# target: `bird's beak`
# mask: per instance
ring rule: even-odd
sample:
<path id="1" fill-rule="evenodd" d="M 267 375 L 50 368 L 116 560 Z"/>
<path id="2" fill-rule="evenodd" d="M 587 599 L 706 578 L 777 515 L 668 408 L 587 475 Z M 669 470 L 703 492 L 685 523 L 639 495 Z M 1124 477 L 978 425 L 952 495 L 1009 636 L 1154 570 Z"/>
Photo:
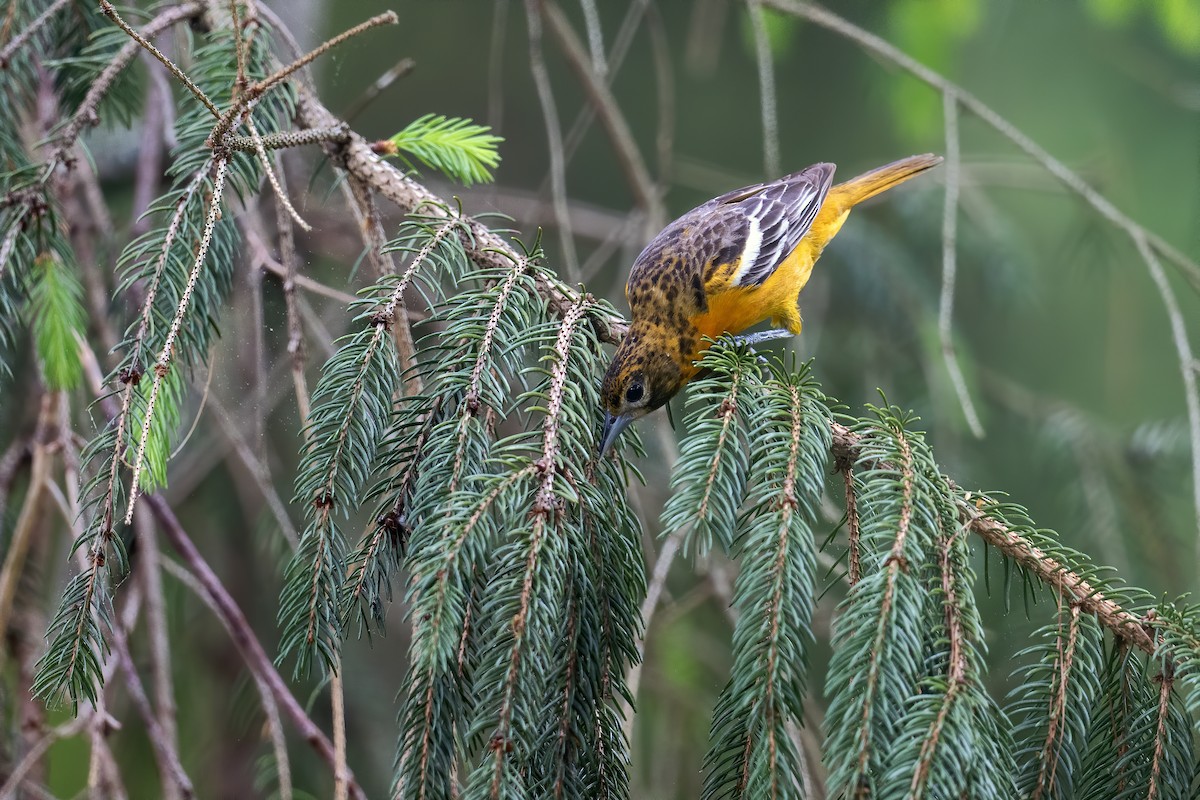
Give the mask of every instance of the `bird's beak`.
<path id="1" fill-rule="evenodd" d="M 606 412 L 606 418 L 600 440 L 601 442 L 599 454 L 601 458 L 605 456 L 621 433 L 633 420 L 633 416 L 628 413 L 616 416 Z"/>

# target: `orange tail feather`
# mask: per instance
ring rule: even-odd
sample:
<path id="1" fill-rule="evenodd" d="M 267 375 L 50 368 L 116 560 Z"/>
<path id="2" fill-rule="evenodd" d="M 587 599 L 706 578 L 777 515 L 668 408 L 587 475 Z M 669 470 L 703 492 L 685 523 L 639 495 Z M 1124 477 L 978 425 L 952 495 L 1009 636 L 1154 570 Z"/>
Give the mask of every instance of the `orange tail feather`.
<path id="1" fill-rule="evenodd" d="M 932 154 L 922 154 L 901 159 L 867 172 L 832 188 L 829 196 L 837 198 L 841 206 L 846 209 L 893 187 L 943 162 L 942 157 Z"/>

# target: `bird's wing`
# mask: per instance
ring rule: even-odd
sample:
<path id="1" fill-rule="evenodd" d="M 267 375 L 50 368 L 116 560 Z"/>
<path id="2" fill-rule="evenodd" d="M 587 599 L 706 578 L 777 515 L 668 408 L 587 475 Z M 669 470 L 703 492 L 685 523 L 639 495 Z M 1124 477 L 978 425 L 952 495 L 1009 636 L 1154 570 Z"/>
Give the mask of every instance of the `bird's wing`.
<path id="1" fill-rule="evenodd" d="M 728 285 L 748 287 L 763 284 L 795 248 L 810 229 L 825 199 L 832 182 L 834 168 L 833 164 L 818 164 L 766 185 L 753 194 L 726 203 L 715 213 L 733 218 L 719 226 L 729 233 L 736 231 L 741 241 L 739 253 L 729 264 Z M 714 264 L 717 269 L 726 265 Z"/>
<path id="2" fill-rule="evenodd" d="M 694 296 L 694 305 L 704 309 L 707 297 L 737 286 L 758 286 L 768 279 L 810 229 L 831 185 L 834 169 L 833 164 L 817 164 L 773 182 L 745 187 L 710 200 L 672 222 L 649 243 L 632 266 L 626 291 L 631 307 L 657 302 L 665 291 L 668 300 L 681 292 Z"/>

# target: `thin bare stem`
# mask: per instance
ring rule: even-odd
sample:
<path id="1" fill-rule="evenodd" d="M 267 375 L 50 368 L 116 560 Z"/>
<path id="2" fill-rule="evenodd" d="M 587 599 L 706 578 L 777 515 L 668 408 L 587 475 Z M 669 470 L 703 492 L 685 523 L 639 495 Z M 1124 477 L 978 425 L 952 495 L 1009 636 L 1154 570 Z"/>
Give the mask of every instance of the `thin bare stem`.
<path id="1" fill-rule="evenodd" d="M 347 765 L 347 749 L 345 715 L 345 699 L 340 658 L 330 677 L 330 683 L 333 726 L 333 735 L 335 758 L 334 770 L 335 785 L 334 800 L 348 800 L 350 774 Z"/>
<path id="2" fill-rule="evenodd" d="M 144 501 L 158 520 L 166 536 L 196 579 L 214 608 L 218 617 L 229 632 L 248 667 L 268 688 L 281 710 L 302 737 L 331 769 L 336 766 L 333 744 L 307 715 L 275 668 L 242 612 L 193 543 L 167 503 L 157 495 L 148 495 Z M 366 797 L 351 774 L 348 778 L 351 797 L 358 798 Z"/>
<path id="3" fill-rule="evenodd" d="M 395 82 L 406 77 L 416 68 L 416 61 L 410 57 L 403 57 L 395 65 L 381 75 L 373 82 L 363 92 L 344 112 L 344 119 L 348 122 L 354 119 Z"/>
<path id="4" fill-rule="evenodd" d="M 300 131 L 290 131 L 268 134 L 264 136 L 232 136 L 227 138 L 226 143 L 230 149 L 243 152 L 256 151 L 260 149 L 273 150 L 291 148 L 330 141 L 339 142 L 347 140 L 348 132 L 345 126 L 326 129 L 312 129 Z"/>
<path id="5" fill-rule="evenodd" d="M 73 0 L 55 0 L 43 13 L 36 18 L 21 32 L 0 49 L 0 69 L 6 69 L 8 64 L 15 52 L 27 42 L 51 19 L 62 11 Z M 12 7 L 14 10 L 19 0 L 12 0 Z"/>
<path id="6" fill-rule="evenodd" d="M 173 687 L 170 644 L 163 591 L 158 535 L 153 524 L 145 514 L 135 516 L 139 557 L 136 563 L 142 589 L 150 659 L 150 675 L 154 697 L 155 716 L 162 741 L 153 743 L 161 759 L 160 749 L 168 750 L 172 757 L 163 763 L 178 769 L 177 776 L 187 777 L 179 765 L 175 701 Z M 191 794 L 191 786 L 181 781 L 168 782 L 164 772 L 164 798 L 172 798 Z M 130 660 L 127 667 L 131 675 L 136 675 Z"/>
<path id="7" fill-rule="evenodd" d="M 525 0 L 525 5 L 529 42 L 529 56 L 530 68 L 542 111 L 549 155 L 552 204 L 558 229 L 562 263 L 571 283 L 578 281 L 578 264 L 567 207 L 565 164 L 561 129 L 556 106 L 542 50 L 542 18 L 538 0 Z"/>
<path id="8" fill-rule="evenodd" d="M 128 25 L 121 17 L 109 0 L 100 0 L 101 11 L 137 43 L 148 51 L 166 67 L 210 112 L 213 116 L 219 119 L 221 115 L 219 110 L 201 89 L 176 65 L 164 54 L 141 34 Z"/>
<path id="9" fill-rule="evenodd" d="M 1172 334 L 1179 361 L 1189 424 L 1193 479 L 1193 500 L 1196 518 L 1198 540 L 1195 549 L 1195 554 L 1200 557 L 1200 391 L 1198 391 L 1196 371 L 1192 367 L 1194 360 L 1184 318 L 1166 274 L 1147 237 L 1143 235 L 1134 235 L 1134 242 L 1148 269 L 1159 291 L 1170 322 Z"/>
<path id="10" fill-rule="evenodd" d="M 607 70 L 603 40 L 599 16 L 595 0 L 579 0 L 583 13 L 592 65 L 592 72 L 601 79 L 605 77 Z"/>
<path id="11" fill-rule="evenodd" d="M 19 582 L 23 574 L 26 558 L 34 542 L 42 516 L 42 505 L 44 493 L 50 478 L 50 471 L 53 458 L 49 449 L 51 433 L 57 429 L 59 393 L 47 392 L 42 397 L 38 428 L 31 445 L 32 459 L 29 485 L 15 526 L 10 537 L 0 578 L 0 633 L 8 630 L 10 617 Z M 0 664 L 6 651 L 0 649 Z"/>
<path id="12" fill-rule="evenodd" d="M 0 800 L 14 800 L 18 797 L 17 793 L 26 777 L 41 761 L 43 756 L 57 741 L 74 737 L 91 725 L 92 715 L 91 709 L 85 709 L 76 717 L 48 731 L 26 752 L 18 763 L 12 767 L 5 782 L 0 787 Z"/>
<path id="13" fill-rule="evenodd" d="M 751 19 L 756 55 L 760 92 L 760 102 L 762 125 L 764 172 L 768 179 L 780 174 L 780 149 L 778 133 L 778 116 L 772 53 L 767 31 L 764 11 L 758 0 L 751 0 L 748 4 L 748 9 Z"/>
<path id="14" fill-rule="evenodd" d="M 943 269 L 938 324 L 942 353 L 949 376 L 970 429 L 976 438 L 983 438 L 985 433 L 967 387 L 953 341 L 952 323 L 957 267 L 956 254 L 958 203 L 961 167 L 957 102 L 951 94 L 943 93 L 946 148 L 945 163 L 945 194 L 942 237 Z"/>
<path id="15" fill-rule="evenodd" d="M 128 643 L 127 632 L 122 624 L 118 623 L 111 626 L 111 640 L 125 676 L 126 687 L 135 708 L 144 725 L 158 766 L 164 790 L 164 796 L 194 797 L 194 788 L 182 765 L 178 752 L 175 748 L 174 737 L 168 737 L 152 708 L 134 664 Z"/>
<path id="16" fill-rule="evenodd" d="M 246 123 L 251 134 L 249 138 L 263 170 L 276 196 L 277 202 L 281 204 L 298 226 L 307 232 L 312 230 L 311 225 L 301 218 L 283 189 L 278 178 L 266 153 L 263 138 L 259 134 L 252 116 L 247 116 Z M 308 131 L 303 133 L 310 134 L 314 131 Z"/>
<path id="17" fill-rule="evenodd" d="M 289 217 L 278 202 L 276 210 L 279 250 L 284 268 L 283 283 L 288 335 L 287 347 L 294 392 L 301 421 L 306 420 L 311 412 L 311 403 L 305 375 L 306 356 L 303 333 L 295 290 L 297 283 L 308 279 L 298 275 L 294 230 Z M 281 186 L 286 190 L 286 174 L 281 154 L 276 153 L 276 159 Z"/>
<path id="18" fill-rule="evenodd" d="M 549 30 L 556 40 L 569 65 L 582 85 L 590 102 L 594 107 L 611 142 L 620 167 L 640 208 L 644 211 L 648 219 L 657 219 L 661 214 L 661 204 L 655 184 L 637 146 L 625 117 L 608 87 L 597 73 L 592 69 L 583 46 L 560 8 L 551 2 L 543 6 Z"/>
<path id="19" fill-rule="evenodd" d="M 237 114 L 266 92 L 332 49 L 348 40 L 374 27 L 386 24 L 398 24 L 398 18 L 395 12 L 388 11 L 359 24 L 328 40 L 306 54 L 249 87 L 234 105 L 222 115 L 218 113 L 218 122 L 207 139 L 207 144 L 211 147 L 223 142 L 235 125 Z"/>
<path id="20" fill-rule="evenodd" d="M 888 62 L 898 66 L 943 93 L 952 95 L 958 103 L 1001 134 L 1089 204 L 1106 219 L 1132 236 L 1143 235 L 1151 247 L 1178 268 L 1196 290 L 1200 293 L 1200 265 L 1157 235 L 1150 232 L 1118 209 L 1077 174 L 971 93 L 911 57 L 884 39 L 807 0 L 757 0 L 763 4 L 806 19 L 854 42 Z"/>

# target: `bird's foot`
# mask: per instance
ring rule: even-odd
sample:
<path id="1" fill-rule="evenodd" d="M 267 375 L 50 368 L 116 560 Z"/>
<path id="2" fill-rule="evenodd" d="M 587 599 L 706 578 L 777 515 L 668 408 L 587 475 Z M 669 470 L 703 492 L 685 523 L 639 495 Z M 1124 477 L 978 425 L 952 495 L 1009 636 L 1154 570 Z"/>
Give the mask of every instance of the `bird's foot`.
<path id="1" fill-rule="evenodd" d="M 736 344 L 748 346 L 751 353 L 755 353 L 759 362 L 765 364 L 768 360 L 763 356 L 756 353 L 754 346 L 761 343 L 794 336 L 792 332 L 786 329 L 773 329 L 771 330 L 736 336 L 732 338 Z"/>
<path id="2" fill-rule="evenodd" d="M 771 330 L 742 335 L 733 337 L 735 343 L 747 345 L 753 348 L 754 345 L 773 340 L 791 337 L 793 333 L 786 329 L 774 329 Z"/>

